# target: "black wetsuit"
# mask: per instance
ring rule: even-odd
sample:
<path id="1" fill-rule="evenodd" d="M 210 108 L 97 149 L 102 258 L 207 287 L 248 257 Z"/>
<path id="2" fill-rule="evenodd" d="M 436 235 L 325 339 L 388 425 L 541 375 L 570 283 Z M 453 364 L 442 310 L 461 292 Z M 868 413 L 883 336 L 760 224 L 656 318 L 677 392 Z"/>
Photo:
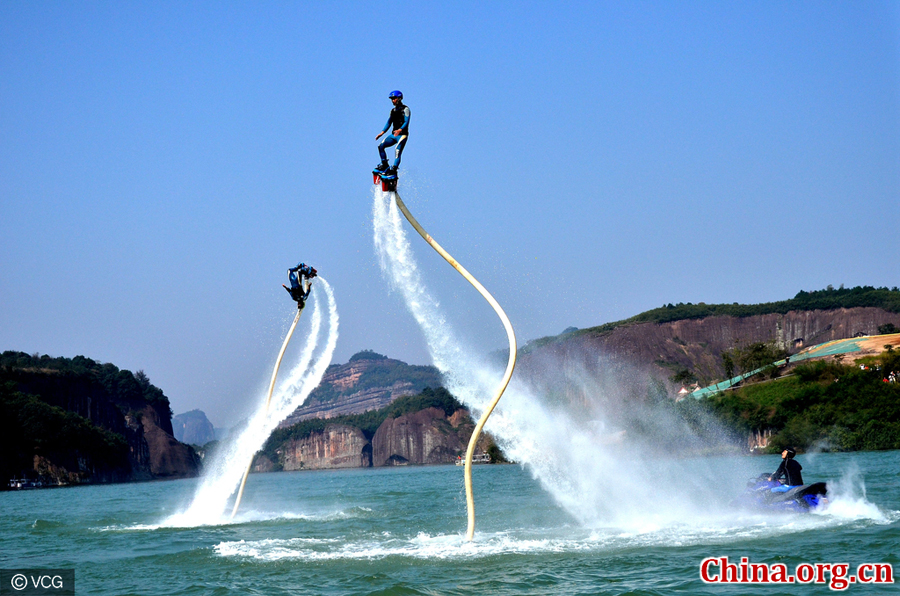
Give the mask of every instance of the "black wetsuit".
<path id="1" fill-rule="evenodd" d="M 802 466 L 792 458 L 788 459 L 787 458 L 782 460 L 780 466 L 772 476 L 773 480 L 777 480 L 783 476 L 785 477 L 785 481 L 788 486 L 795 486 L 802 485 L 803 483 L 801 472 Z"/>

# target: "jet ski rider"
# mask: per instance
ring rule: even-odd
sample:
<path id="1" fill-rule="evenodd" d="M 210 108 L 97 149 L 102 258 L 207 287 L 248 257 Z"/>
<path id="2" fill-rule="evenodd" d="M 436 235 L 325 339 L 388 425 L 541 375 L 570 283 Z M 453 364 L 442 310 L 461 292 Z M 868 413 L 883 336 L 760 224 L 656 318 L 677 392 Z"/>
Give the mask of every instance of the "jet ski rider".
<path id="1" fill-rule="evenodd" d="M 375 137 L 376 141 L 390 129 L 391 133 L 378 146 L 381 161 L 375 170 L 388 175 L 396 175 L 402 153 L 408 138 L 408 129 L 410 117 L 410 109 L 402 103 L 403 95 L 399 90 L 394 90 L 388 94 L 393 106 L 383 130 Z M 389 169 L 385 148 L 397 145 L 395 161 Z"/>
<path id="2" fill-rule="evenodd" d="M 786 478 L 782 486 L 772 488 L 770 492 L 785 492 L 796 486 L 802 485 L 803 483 L 801 472 L 802 466 L 794 458 L 796 454 L 794 448 L 788 447 L 782 451 L 782 461 L 775 473 L 769 476 L 769 481 L 779 480 L 783 477 Z"/>

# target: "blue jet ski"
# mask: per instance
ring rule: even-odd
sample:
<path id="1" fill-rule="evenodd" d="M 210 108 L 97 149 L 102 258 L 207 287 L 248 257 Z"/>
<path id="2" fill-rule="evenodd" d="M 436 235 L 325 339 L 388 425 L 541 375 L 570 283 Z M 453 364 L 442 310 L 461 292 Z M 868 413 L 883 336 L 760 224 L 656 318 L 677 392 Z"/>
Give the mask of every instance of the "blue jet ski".
<path id="1" fill-rule="evenodd" d="M 745 493 L 736 499 L 732 504 L 741 507 L 766 511 L 807 513 L 814 509 L 824 507 L 828 504 L 827 493 L 827 484 L 823 482 L 797 486 L 784 490 L 784 485 L 777 481 L 769 480 L 769 473 L 764 473 L 749 481 Z M 772 489 L 777 489 L 774 493 Z"/>

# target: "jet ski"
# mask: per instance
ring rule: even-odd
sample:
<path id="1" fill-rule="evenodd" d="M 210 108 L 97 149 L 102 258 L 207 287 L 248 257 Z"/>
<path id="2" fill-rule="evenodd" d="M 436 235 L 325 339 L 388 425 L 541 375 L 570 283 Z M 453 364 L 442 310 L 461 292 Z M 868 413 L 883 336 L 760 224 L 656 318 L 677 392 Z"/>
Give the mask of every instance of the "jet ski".
<path id="1" fill-rule="evenodd" d="M 769 480 L 769 473 L 762 473 L 758 477 L 748 481 L 745 493 L 736 499 L 732 504 L 741 507 L 766 511 L 806 513 L 827 506 L 827 487 L 825 482 L 795 486 L 784 490 L 784 485 L 777 481 Z M 778 489 L 774 493 L 772 489 Z"/>

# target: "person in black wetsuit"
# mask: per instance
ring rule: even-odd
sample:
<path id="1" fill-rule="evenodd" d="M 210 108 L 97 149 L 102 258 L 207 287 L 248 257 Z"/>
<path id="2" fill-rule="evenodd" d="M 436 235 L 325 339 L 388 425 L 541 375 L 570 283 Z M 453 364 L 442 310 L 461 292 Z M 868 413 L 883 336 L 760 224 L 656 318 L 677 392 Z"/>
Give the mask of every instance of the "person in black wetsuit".
<path id="1" fill-rule="evenodd" d="M 311 290 L 311 279 L 317 275 L 317 271 L 313 268 L 301 262 L 295 267 L 289 269 L 288 272 L 291 287 L 289 288 L 283 284 L 283 286 L 294 300 L 298 303 L 298 308 L 302 309 Z M 306 283 L 304 288 L 304 278 Z"/>
<path id="2" fill-rule="evenodd" d="M 789 447 L 782 452 L 782 461 L 775 473 L 769 476 L 769 480 L 778 480 L 784 477 L 785 487 L 777 487 L 772 491 L 786 490 L 790 487 L 802 485 L 803 481 L 801 473 L 802 467 L 794 458 L 795 454 L 794 449 Z"/>

